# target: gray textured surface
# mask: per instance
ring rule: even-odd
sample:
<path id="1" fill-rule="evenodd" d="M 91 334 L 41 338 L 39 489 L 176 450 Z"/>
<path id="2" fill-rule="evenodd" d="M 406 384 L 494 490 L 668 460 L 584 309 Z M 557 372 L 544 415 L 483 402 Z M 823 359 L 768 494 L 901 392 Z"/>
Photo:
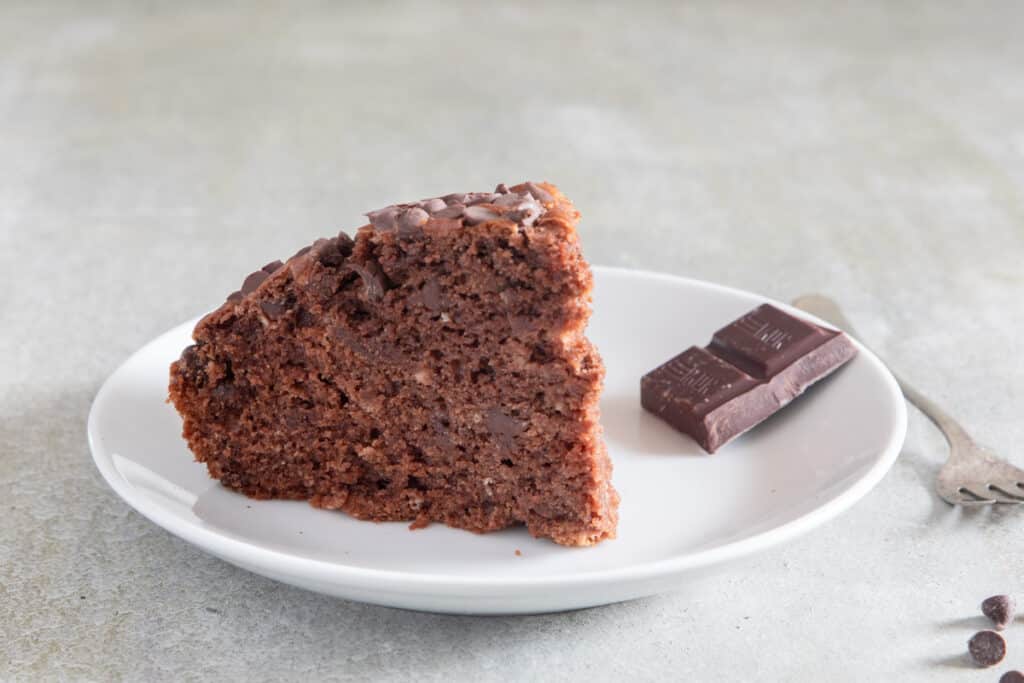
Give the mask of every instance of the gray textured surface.
<path id="1" fill-rule="evenodd" d="M 306 675 L 327 679 L 633 678 L 664 680 L 996 680 L 999 671 L 970 671 L 961 657 L 982 597 L 1021 589 L 1023 509 L 964 514 L 937 501 L 929 487 L 944 451 L 940 438 L 913 412 L 904 453 L 885 481 L 852 511 L 804 539 L 767 553 L 692 590 L 605 608 L 553 616 L 481 619 L 410 613 L 331 600 L 262 579 L 200 553 L 130 511 L 98 478 L 85 443 L 86 410 L 102 381 L 135 347 L 217 302 L 252 268 L 340 227 L 355 226 L 362 211 L 398 200 L 528 178 L 556 181 L 584 211 L 583 238 L 592 262 L 655 269 L 723 282 L 784 298 L 825 289 L 843 301 L 869 343 L 997 450 L 1023 465 L 1024 184 L 1024 12 L 1020 3 L 821 3 L 696 4 L 674 9 L 654 4 L 625 12 L 587 5 L 506 7 L 491 13 L 465 4 L 390 4 L 380 13 L 323 4 L 161 10 L 125 2 L 92 8 L 7 2 L 0 9 L 0 270 L 8 280 L 0 310 L 0 679 L 258 679 Z M 1024 668 L 1024 626 L 1010 629 L 1008 665 Z"/>

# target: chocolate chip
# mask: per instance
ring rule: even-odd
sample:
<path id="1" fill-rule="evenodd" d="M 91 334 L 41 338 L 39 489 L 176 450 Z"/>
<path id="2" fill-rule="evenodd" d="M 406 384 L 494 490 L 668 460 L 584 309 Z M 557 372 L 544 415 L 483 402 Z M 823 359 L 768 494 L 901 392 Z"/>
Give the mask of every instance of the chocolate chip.
<path id="1" fill-rule="evenodd" d="M 998 595 L 987 598 L 981 605 L 981 610 L 984 615 L 993 621 L 997 630 L 1004 630 L 1008 624 L 1013 621 L 1015 614 L 1015 602 L 1012 597 L 1005 595 Z"/>
<path id="2" fill-rule="evenodd" d="M 1024 683 L 1024 673 L 1017 670 L 1012 670 L 1003 674 L 999 680 L 999 683 Z"/>
<path id="3" fill-rule="evenodd" d="M 999 633 L 989 630 L 985 630 L 977 633 L 971 638 L 968 644 L 968 649 L 971 657 L 980 667 L 991 667 L 1002 661 L 1006 653 L 1006 641 Z"/>
<path id="4" fill-rule="evenodd" d="M 260 308 L 267 317 L 271 319 L 277 319 L 288 309 L 285 303 L 270 301 L 260 302 Z"/>
<path id="5" fill-rule="evenodd" d="M 248 276 L 243 283 L 240 291 L 243 296 L 250 293 L 259 287 L 269 276 L 265 271 L 260 270 L 253 273 Z"/>
<path id="6" fill-rule="evenodd" d="M 430 214 L 433 214 L 444 209 L 447 205 L 445 201 L 441 198 L 433 198 L 419 202 L 419 207 L 421 208 Z"/>
<path id="7" fill-rule="evenodd" d="M 542 212 L 540 205 L 535 202 L 524 203 L 518 206 L 511 212 L 505 216 L 524 226 L 528 227 L 533 225 Z"/>
<path id="8" fill-rule="evenodd" d="M 450 206 L 454 204 L 465 204 L 466 197 L 467 195 L 463 193 L 454 193 L 446 195 L 441 198 L 446 204 Z"/>
<path id="9" fill-rule="evenodd" d="M 508 415 L 499 408 L 494 407 L 487 410 L 485 414 L 485 425 L 505 450 L 513 450 L 515 437 L 525 430 L 526 422 Z"/>
<path id="10" fill-rule="evenodd" d="M 366 298 L 372 301 L 377 301 L 383 298 L 388 285 L 386 277 L 383 272 L 378 263 L 374 261 L 370 261 L 365 265 L 350 262 L 349 267 L 360 276 L 363 281 Z"/>
<path id="11" fill-rule="evenodd" d="M 508 194 L 500 197 L 494 202 L 495 206 L 507 207 L 511 210 L 505 213 L 506 218 L 513 220 L 525 226 L 531 226 L 544 210 L 539 202 L 530 195 Z"/>
<path id="12" fill-rule="evenodd" d="M 241 291 L 235 291 L 228 295 L 226 300 L 230 302 L 237 302 L 243 300 L 243 295 Z"/>
<path id="13" fill-rule="evenodd" d="M 509 187 L 504 183 L 499 183 L 495 188 L 494 192 L 500 194 L 506 194 L 510 192 Z"/>
<path id="14" fill-rule="evenodd" d="M 271 262 L 264 266 L 261 270 L 269 274 L 272 274 L 282 267 L 284 266 L 281 260 L 276 260 Z"/>
<path id="15" fill-rule="evenodd" d="M 400 231 L 407 233 L 413 232 L 423 225 L 429 220 L 430 216 L 423 208 L 413 207 L 403 212 L 399 218 L 398 223 Z"/>
<path id="16" fill-rule="evenodd" d="M 535 183 L 531 182 L 527 182 L 526 185 L 528 191 L 534 198 L 543 203 L 549 203 L 554 201 L 554 197 L 547 191 Z"/>
<path id="17" fill-rule="evenodd" d="M 396 229 L 398 217 L 402 211 L 401 207 L 395 206 L 390 206 L 379 210 L 370 212 L 366 214 L 374 228 L 384 231 L 392 231 Z"/>
<path id="18" fill-rule="evenodd" d="M 322 265 L 330 267 L 339 267 L 345 260 L 345 256 L 339 247 L 337 238 L 328 240 L 318 241 L 316 255 L 317 259 Z"/>
<path id="19" fill-rule="evenodd" d="M 510 194 L 505 194 L 497 198 L 493 203 L 496 206 L 508 207 L 517 205 L 528 199 L 532 200 L 532 198 L 527 195 Z"/>
<path id="20" fill-rule="evenodd" d="M 316 316 L 308 310 L 304 308 L 299 308 L 296 317 L 296 323 L 297 327 L 304 328 L 313 327 L 317 322 Z"/>
<path id="21" fill-rule="evenodd" d="M 198 349 L 196 344 L 191 344 L 183 350 L 181 357 L 182 365 L 190 369 L 199 369 L 202 365 L 199 356 Z"/>
<path id="22" fill-rule="evenodd" d="M 200 358 L 194 346 L 190 346 L 184 351 L 180 360 L 177 365 L 177 373 L 184 377 L 189 378 L 196 387 L 205 387 L 208 383 L 208 376 L 206 370 L 207 365 L 205 361 Z"/>
<path id="23" fill-rule="evenodd" d="M 441 311 L 443 307 L 441 297 L 441 292 L 439 284 L 436 279 L 432 278 L 426 281 L 423 286 L 421 291 L 421 295 L 424 306 L 432 312 L 437 313 Z"/>
<path id="24" fill-rule="evenodd" d="M 348 256 L 351 254 L 354 247 L 354 240 L 344 231 L 339 231 L 336 239 L 339 250 L 341 251 L 343 255 Z"/>
<path id="25" fill-rule="evenodd" d="M 501 216 L 493 210 L 483 206 L 468 206 L 464 211 L 464 215 L 466 222 L 470 225 L 474 225 L 488 221 L 499 219 Z"/>
<path id="26" fill-rule="evenodd" d="M 465 195 L 465 200 L 463 203 L 468 206 L 486 203 L 492 203 L 500 196 L 494 193 L 477 192 L 475 193 L 469 193 Z"/>
<path id="27" fill-rule="evenodd" d="M 297 258 L 306 254 L 312 249 L 311 245 L 304 247 L 300 249 L 294 254 L 292 258 Z"/>
<path id="28" fill-rule="evenodd" d="M 464 207 L 458 204 L 455 204 L 436 212 L 432 216 L 433 218 L 444 219 L 454 219 L 459 218 L 463 215 Z"/>

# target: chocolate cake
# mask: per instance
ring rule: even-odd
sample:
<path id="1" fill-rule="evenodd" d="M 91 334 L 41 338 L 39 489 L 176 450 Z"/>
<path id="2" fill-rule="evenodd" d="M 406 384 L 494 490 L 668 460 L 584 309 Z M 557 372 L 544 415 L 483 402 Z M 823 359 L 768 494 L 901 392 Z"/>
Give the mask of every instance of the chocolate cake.
<path id="1" fill-rule="evenodd" d="M 184 420 L 183 435 L 194 454 L 223 485 L 255 498 L 307 499 L 316 507 L 343 511 L 361 520 L 411 521 L 414 528 L 437 522 L 481 533 L 523 523 L 531 534 L 571 546 L 590 545 L 615 535 L 619 497 L 610 482 L 611 466 L 601 436 L 597 404 L 604 372 L 601 358 L 582 332 L 590 314 L 591 273 L 581 253 L 576 231 L 578 211 L 553 185 L 526 183 L 485 193 L 455 194 L 372 211 L 353 239 L 343 233 L 300 250 L 285 263 L 276 261 L 247 276 L 241 288 L 195 326 L 192 344 L 170 368 L 170 398 Z"/>

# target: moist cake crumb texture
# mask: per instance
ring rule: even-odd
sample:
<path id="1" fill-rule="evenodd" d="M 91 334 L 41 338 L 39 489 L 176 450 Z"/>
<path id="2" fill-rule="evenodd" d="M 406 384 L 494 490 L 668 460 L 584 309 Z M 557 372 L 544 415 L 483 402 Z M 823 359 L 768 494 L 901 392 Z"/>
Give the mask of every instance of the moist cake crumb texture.
<path id="1" fill-rule="evenodd" d="M 454 194 L 374 211 L 353 239 L 343 233 L 304 248 L 286 262 L 275 261 L 250 275 L 222 306 L 198 322 L 194 342 L 170 368 L 170 399 L 184 419 L 183 434 L 194 454 L 223 485 L 256 498 L 307 499 L 316 507 L 340 510 L 360 519 L 383 521 L 407 520 L 416 528 L 435 522 L 482 533 L 524 523 L 531 534 L 566 545 L 590 545 L 615 535 L 618 500 L 599 424 L 598 403 L 604 369 L 597 351 L 582 334 L 590 313 L 591 273 L 581 253 L 576 232 L 577 211 L 551 184 L 526 183 L 488 193 Z"/>

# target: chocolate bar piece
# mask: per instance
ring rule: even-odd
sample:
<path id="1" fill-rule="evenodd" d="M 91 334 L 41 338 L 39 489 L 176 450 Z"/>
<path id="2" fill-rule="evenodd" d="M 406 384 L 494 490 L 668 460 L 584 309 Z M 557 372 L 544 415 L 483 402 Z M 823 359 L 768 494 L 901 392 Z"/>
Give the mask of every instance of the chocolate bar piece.
<path id="1" fill-rule="evenodd" d="M 710 454 L 775 413 L 815 382 L 831 373 L 856 355 L 856 347 L 843 332 L 821 327 L 792 316 L 768 304 L 764 304 L 717 331 L 706 348 L 691 347 L 641 378 L 641 401 L 644 408 L 695 439 Z"/>

